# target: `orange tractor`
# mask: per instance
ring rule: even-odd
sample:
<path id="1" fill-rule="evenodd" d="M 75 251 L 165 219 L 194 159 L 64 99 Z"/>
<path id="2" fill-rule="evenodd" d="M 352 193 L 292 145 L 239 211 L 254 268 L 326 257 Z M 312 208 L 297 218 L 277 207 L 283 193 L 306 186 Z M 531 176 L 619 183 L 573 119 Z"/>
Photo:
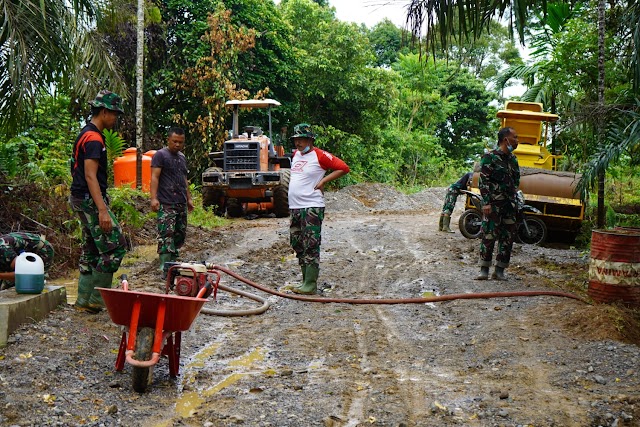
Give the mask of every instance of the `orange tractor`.
<path id="1" fill-rule="evenodd" d="M 288 191 L 290 176 L 290 157 L 285 157 L 284 146 L 274 146 L 272 142 L 271 115 L 271 108 L 282 105 L 277 101 L 270 99 L 262 100 L 231 100 L 226 102 L 227 107 L 233 108 L 233 122 L 230 137 L 223 145 L 223 151 L 209 153 L 215 165 L 205 170 L 202 177 L 203 206 L 214 206 L 216 214 L 237 217 L 252 213 L 273 214 L 277 217 L 285 217 L 289 215 L 288 198 Z M 261 128 L 257 126 L 245 126 L 241 134 L 239 130 L 239 109 L 268 108 L 269 136 L 264 135 Z"/>
<path id="2" fill-rule="evenodd" d="M 498 111 L 497 117 L 501 119 L 501 127 L 513 127 L 518 135 L 519 145 L 513 152 L 517 157 L 521 172 L 520 189 L 524 195 L 525 203 L 537 209 L 540 213 L 533 213 L 529 215 L 540 220 L 535 222 L 540 225 L 536 230 L 538 243 L 544 243 L 550 230 L 564 232 L 571 239 L 575 238 L 579 232 L 584 216 L 584 203 L 576 189 L 581 176 L 572 172 L 557 171 L 558 161 L 562 156 L 551 153 L 547 148 L 548 132 L 548 125 L 558 120 L 558 115 L 543 112 L 543 105 L 539 103 L 507 101 L 503 110 Z M 459 226 L 465 236 L 472 234 L 476 237 L 480 234 L 470 231 L 479 231 L 482 215 L 473 204 L 472 198 L 468 196 L 465 205 L 466 212 L 460 217 Z M 479 195 L 478 183 L 479 173 L 475 171 L 470 190 Z"/>

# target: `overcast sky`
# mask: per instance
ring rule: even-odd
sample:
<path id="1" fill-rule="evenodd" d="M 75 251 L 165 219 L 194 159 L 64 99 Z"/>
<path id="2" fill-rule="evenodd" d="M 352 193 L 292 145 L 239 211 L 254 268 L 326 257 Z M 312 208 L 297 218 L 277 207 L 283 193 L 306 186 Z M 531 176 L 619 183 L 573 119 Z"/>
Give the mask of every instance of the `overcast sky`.
<path id="1" fill-rule="evenodd" d="M 336 10 L 336 15 L 339 20 L 349 22 L 364 23 L 369 29 L 386 17 L 398 26 L 403 27 L 406 19 L 406 6 L 410 0 L 330 0 L 329 2 Z"/>

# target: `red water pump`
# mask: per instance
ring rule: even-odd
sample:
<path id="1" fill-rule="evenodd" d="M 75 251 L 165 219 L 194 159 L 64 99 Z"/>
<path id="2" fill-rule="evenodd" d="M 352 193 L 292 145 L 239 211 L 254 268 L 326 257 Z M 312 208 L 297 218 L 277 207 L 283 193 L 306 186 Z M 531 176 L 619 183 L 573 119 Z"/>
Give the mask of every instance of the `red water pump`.
<path id="1" fill-rule="evenodd" d="M 165 263 L 165 269 L 167 269 L 167 294 L 170 290 L 179 296 L 196 297 L 201 288 L 206 287 L 209 289 L 204 293 L 204 298 L 210 297 L 211 293 L 217 290 L 220 279 L 220 273 L 214 270 L 208 270 L 205 264 L 193 263 Z M 216 294 L 214 292 L 214 299 Z"/>

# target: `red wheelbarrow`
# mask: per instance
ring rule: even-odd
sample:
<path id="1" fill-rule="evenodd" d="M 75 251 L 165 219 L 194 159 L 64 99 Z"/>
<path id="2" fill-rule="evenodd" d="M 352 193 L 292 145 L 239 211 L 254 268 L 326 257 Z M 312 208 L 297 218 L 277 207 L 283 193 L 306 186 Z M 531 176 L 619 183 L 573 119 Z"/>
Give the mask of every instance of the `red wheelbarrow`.
<path id="1" fill-rule="evenodd" d="M 159 362 L 161 356 L 168 356 L 170 377 L 174 378 L 178 375 L 181 340 L 181 332 L 188 330 L 204 304 L 208 299 L 202 297 L 208 289 L 203 287 L 196 297 L 189 297 L 173 295 L 129 291 L 126 277 L 123 277 L 121 282 L 123 289 L 97 288 L 100 292 L 112 321 L 116 324 L 127 327 L 129 332 L 123 331 L 115 366 L 116 371 L 122 371 L 126 362 L 133 366 L 133 389 L 140 393 L 144 392 L 151 381 L 151 368 Z"/>

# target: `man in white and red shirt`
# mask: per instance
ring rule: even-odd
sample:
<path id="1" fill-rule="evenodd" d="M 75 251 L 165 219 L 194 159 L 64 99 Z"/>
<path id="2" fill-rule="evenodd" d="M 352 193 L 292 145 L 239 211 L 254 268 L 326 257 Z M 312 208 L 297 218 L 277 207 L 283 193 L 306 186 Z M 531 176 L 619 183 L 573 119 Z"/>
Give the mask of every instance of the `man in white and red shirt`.
<path id="1" fill-rule="evenodd" d="M 323 194 L 324 184 L 347 174 L 350 170 L 345 162 L 329 153 L 313 146 L 316 136 L 312 131 L 309 124 L 303 123 L 295 126 L 292 138 L 296 148 L 292 157 L 291 172 L 291 177 L 288 194 L 288 198 L 291 217 L 290 232 L 290 244 L 296 253 L 303 277 L 303 284 L 299 287 L 294 288 L 293 292 L 300 294 L 311 295 L 317 293 L 317 281 L 319 273 L 319 268 L 321 237 L 321 230 L 325 205 Z M 328 170 L 332 171 L 325 176 Z"/>

